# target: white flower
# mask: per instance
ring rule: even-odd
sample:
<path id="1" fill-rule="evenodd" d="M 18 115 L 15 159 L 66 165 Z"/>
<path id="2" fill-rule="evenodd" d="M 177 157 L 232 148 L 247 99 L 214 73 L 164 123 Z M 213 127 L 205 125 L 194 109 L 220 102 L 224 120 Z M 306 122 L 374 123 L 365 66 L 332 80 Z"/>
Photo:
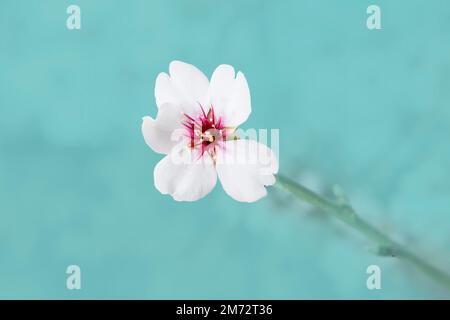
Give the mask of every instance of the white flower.
<path id="1" fill-rule="evenodd" d="M 241 72 L 235 73 L 234 67 L 227 65 L 221 65 L 216 68 L 209 82 L 206 76 L 195 66 L 178 61 L 172 61 L 169 67 L 169 74 L 160 73 L 156 79 L 155 94 L 158 111 L 156 118 L 143 117 L 142 133 L 147 144 L 156 152 L 167 155 L 154 168 L 154 186 L 163 194 L 170 194 L 176 201 L 195 201 L 205 196 L 214 188 L 218 176 L 225 191 L 236 200 L 246 202 L 255 202 L 267 194 L 265 186 L 273 185 L 278 168 L 278 162 L 272 150 L 257 141 L 240 139 L 234 134 L 237 127 L 247 120 L 251 112 L 251 102 L 249 88 L 245 77 Z"/>

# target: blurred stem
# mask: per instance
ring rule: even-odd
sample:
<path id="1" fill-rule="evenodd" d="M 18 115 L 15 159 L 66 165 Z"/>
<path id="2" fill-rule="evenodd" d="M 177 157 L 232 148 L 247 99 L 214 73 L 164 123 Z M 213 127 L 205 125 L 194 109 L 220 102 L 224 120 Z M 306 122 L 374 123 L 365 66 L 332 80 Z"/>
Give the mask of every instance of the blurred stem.
<path id="1" fill-rule="evenodd" d="M 321 210 L 325 213 L 336 218 L 359 232 L 373 242 L 378 246 L 378 254 L 388 256 L 386 255 L 395 256 L 408 262 L 413 265 L 436 282 L 450 290 L 450 275 L 429 263 L 404 247 L 392 240 L 389 236 L 358 216 L 350 205 L 337 203 L 329 200 L 323 197 L 303 186 L 281 175 L 278 174 L 276 186 L 285 191 L 293 195 L 297 198 Z"/>

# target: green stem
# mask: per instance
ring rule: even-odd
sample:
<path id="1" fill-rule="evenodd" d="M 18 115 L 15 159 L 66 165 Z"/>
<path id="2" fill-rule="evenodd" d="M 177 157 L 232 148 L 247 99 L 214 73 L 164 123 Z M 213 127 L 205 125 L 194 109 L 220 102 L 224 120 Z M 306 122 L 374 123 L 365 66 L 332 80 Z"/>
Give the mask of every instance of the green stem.
<path id="1" fill-rule="evenodd" d="M 276 186 L 290 193 L 300 200 L 304 201 L 328 214 L 333 216 L 359 232 L 378 245 L 379 254 L 395 256 L 404 260 L 410 263 L 425 274 L 435 281 L 450 290 L 450 275 L 429 263 L 394 241 L 387 235 L 357 215 L 351 206 L 334 202 L 327 199 L 321 196 L 316 193 L 284 176 L 278 175 Z"/>

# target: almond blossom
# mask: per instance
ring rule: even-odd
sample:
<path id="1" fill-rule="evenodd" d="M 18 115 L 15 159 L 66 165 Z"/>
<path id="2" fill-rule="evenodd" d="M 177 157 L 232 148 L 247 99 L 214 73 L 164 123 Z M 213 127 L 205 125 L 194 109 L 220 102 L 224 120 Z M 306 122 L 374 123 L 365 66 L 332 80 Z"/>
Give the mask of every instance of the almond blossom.
<path id="1" fill-rule="evenodd" d="M 237 133 L 237 128 L 246 121 L 251 112 L 251 101 L 249 88 L 243 72 L 236 72 L 231 65 L 219 65 L 212 74 L 211 81 L 198 69 L 193 65 L 178 61 L 172 61 L 169 66 L 169 74 L 162 72 L 157 77 L 155 87 L 155 96 L 158 109 L 156 118 L 143 117 L 142 133 L 148 146 L 156 152 L 166 155 L 154 168 L 154 185 L 163 194 L 168 194 L 178 201 L 196 201 L 207 195 L 215 186 L 218 178 L 227 194 L 237 201 L 252 202 L 259 200 L 267 194 L 266 186 L 272 185 L 276 182 L 275 175 L 278 170 L 278 162 L 273 151 L 265 145 L 254 140 L 241 139 Z"/>

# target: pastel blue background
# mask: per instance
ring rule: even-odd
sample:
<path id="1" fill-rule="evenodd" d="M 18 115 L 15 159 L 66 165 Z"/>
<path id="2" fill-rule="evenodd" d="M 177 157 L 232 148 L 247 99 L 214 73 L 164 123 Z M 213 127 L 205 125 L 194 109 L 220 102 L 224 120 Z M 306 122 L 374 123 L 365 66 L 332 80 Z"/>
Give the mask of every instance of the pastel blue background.
<path id="1" fill-rule="evenodd" d="M 253 112 L 245 128 L 280 128 L 280 171 L 326 195 L 336 182 L 346 190 L 360 214 L 441 267 L 450 270 L 450 145 L 450 2 L 446 0 L 417 1 L 317 1 L 242 1 L 194 0 L 190 1 L 30 0 L 0 0 L 0 298 L 260 298 L 307 299 L 450 298 L 449 294 L 400 261 L 371 255 L 368 243 L 343 225 L 321 218 L 320 214 L 271 189 L 268 197 L 252 205 L 232 201 L 219 186 L 204 200 L 193 203 L 178 203 L 158 193 L 153 184 L 153 168 L 161 157 L 146 146 L 140 132 L 142 115 L 155 115 L 154 80 L 159 72 L 166 71 L 171 60 L 177 59 L 193 63 L 210 75 L 218 64 L 229 63 L 245 73 L 251 89 Z M 76 264 L 82 268 L 82 291 L 68 291 L 65 286 L 67 265 Z M 366 28 L 366 7 L 374 2 L 382 8 L 382 30 L 370 31 Z M 382 291 L 369 291 L 366 287 L 366 267 L 377 263 L 382 269 Z M 66 7 L 75 2 L 82 9 L 82 30 L 66 30 Z"/>

